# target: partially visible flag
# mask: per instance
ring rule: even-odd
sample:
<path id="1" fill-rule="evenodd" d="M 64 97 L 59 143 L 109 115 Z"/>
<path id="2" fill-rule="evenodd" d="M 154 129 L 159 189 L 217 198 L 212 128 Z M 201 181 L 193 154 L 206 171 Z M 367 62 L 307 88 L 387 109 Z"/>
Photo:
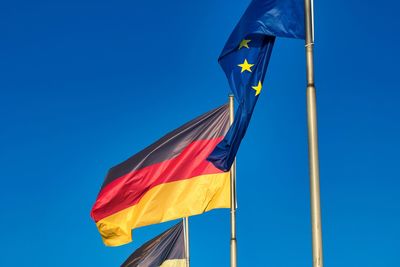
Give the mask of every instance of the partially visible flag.
<path id="1" fill-rule="evenodd" d="M 136 250 L 121 266 L 122 267 L 171 267 L 187 267 L 186 260 L 184 238 L 183 223 L 181 222 L 174 226 L 146 243 Z"/>
<path id="2" fill-rule="evenodd" d="M 168 134 L 156 142 L 122 163 L 110 169 L 101 188 L 91 212 L 91 216 L 95 221 L 104 243 L 109 246 L 121 245 L 132 241 L 131 229 L 139 227 L 202 213 L 217 208 L 230 208 L 230 186 L 229 173 L 221 171 L 206 159 L 213 149 L 224 137 L 229 127 L 229 110 L 228 105 L 223 105 L 189 122 Z"/>
<path id="3" fill-rule="evenodd" d="M 208 158 L 218 168 L 225 171 L 230 169 L 235 157 L 242 139 L 246 131 L 259 95 L 264 85 L 264 79 L 274 43 L 276 37 L 304 38 L 304 0 L 253 0 L 230 36 L 219 58 L 219 62 L 225 73 L 228 79 L 229 84 L 239 104 L 236 113 L 234 121 L 225 137 Z"/>

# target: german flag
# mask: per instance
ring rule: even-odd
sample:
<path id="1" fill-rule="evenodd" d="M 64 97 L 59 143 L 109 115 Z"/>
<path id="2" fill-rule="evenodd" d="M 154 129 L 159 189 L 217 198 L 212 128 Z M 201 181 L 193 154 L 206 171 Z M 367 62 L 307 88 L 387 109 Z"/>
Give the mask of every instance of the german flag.
<path id="1" fill-rule="evenodd" d="M 183 222 L 181 222 L 157 236 L 140 247 L 120 266 L 123 267 L 136 267 L 140 266 L 155 267 L 187 267 L 186 260 L 184 238 Z"/>
<path id="2" fill-rule="evenodd" d="M 168 134 L 156 142 L 120 164 L 110 169 L 101 188 L 91 212 L 91 216 L 94 220 L 105 244 L 109 246 L 123 245 L 132 241 L 131 230 L 138 227 L 198 214 L 217 208 L 230 208 L 230 186 L 229 173 L 221 171 L 206 159 L 216 146 L 223 138 L 229 127 L 229 110 L 228 105 L 223 105 L 189 122 Z"/>

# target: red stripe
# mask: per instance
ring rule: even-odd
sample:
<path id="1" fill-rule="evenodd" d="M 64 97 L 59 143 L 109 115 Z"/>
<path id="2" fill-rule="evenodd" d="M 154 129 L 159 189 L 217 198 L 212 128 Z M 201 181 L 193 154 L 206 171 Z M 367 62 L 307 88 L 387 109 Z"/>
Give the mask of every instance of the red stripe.
<path id="1" fill-rule="evenodd" d="M 133 171 L 114 180 L 101 190 L 92 209 L 91 216 L 96 222 L 115 213 L 138 203 L 147 191 L 156 186 L 165 183 L 188 179 L 198 176 L 208 174 L 223 173 L 211 163 L 206 160 L 207 157 L 223 137 L 219 137 L 211 140 L 197 140 L 188 145 L 177 157 L 146 167 L 142 169 Z"/>

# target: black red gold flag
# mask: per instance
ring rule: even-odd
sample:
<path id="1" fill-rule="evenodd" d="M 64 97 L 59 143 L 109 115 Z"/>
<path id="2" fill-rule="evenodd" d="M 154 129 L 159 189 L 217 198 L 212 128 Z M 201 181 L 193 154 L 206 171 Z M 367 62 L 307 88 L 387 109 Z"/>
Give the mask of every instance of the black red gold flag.
<path id="1" fill-rule="evenodd" d="M 230 186 L 229 173 L 220 170 L 206 159 L 213 149 L 224 137 L 229 127 L 229 110 L 228 105 L 224 105 L 198 117 L 166 135 L 156 142 L 120 164 L 110 169 L 101 188 L 91 212 L 91 216 L 95 221 L 104 243 L 109 246 L 118 246 L 132 241 L 131 229 L 138 227 L 198 214 L 217 208 L 230 208 Z"/>
<path id="2" fill-rule="evenodd" d="M 185 253 L 184 235 L 183 223 L 182 221 L 146 243 L 135 251 L 120 267 L 137 267 L 141 266 L 152 267 L 187 267 Z"/>

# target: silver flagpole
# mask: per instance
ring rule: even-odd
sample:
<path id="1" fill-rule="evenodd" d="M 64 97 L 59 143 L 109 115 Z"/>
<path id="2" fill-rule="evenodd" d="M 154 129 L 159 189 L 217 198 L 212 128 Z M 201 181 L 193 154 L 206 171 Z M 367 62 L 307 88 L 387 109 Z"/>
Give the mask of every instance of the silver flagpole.
<path id="1" fill-rule="evenodd" d="M 307 72 L 307 87 L 306 91 L 307 99 L 308 138 L 309 148 L 310 189 L 311 201 L 312 242 L 313 260 L 313 267 L 323 267 L 322 231 L 321 218 L 320 195 L 319 168 L 318 145 L 317 122 L 316 97 L 316 92 L 314 84 L 313 50 L 314 42 L 314 35 L 313 0 L 305 0 L 305 22 L 306 40 L 305 40 Z"/>
<path id="2" fill-rule="evenodd" d="M 186 217 L 184 219 L 183 217 L 184 235 L 185 252 L 186 262 L 186 267 L 190 267 L 190 261 L 189 244 L 189 219 L 190 218 Z"/>
<path id="3" fill-rule="evenodd" d="M 230 194 L 231 206 L 230 210 L 231 216 L 231 234 L 230 247 L 231 267 L 237 267 L 237 250 L 236 227 L 236 202 L 237 204 L 236 197 L 236 158 L 232 165 L 230 171 Z M 231 93 L 229 96 L 230 119 L 230 124 L 232 124 L 234 120 L 234 97 Z"/>

